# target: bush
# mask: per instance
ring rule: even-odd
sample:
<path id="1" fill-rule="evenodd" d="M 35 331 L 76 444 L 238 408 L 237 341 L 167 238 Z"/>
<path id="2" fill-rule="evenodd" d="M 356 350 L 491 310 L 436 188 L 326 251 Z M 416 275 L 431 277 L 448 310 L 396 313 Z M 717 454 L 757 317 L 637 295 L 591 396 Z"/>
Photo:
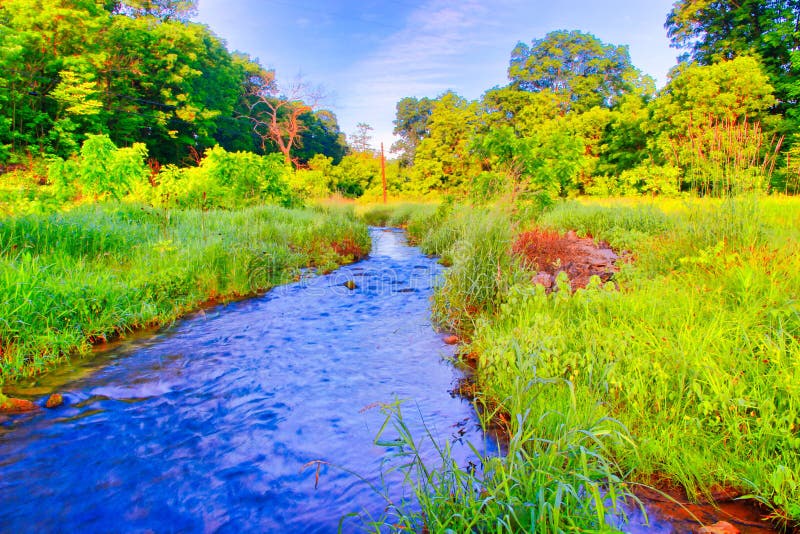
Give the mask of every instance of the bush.
<path id="1" fill-rule="evenodd" d="M 300 201 L 292 191 L 289 181 L 292 171 L 278 154 L 262 156 L 247 152 L 229 153 L 219 146 L 206 150 L 206 156 L 198 167 L 184 168 L 168 165 L 160 169 L 153 183 L 141 182 L 132 197 L 159 207 L 170 207 L 204 209 L 222 208 L 229 209 L 260 204 L 293 205 Z"/>

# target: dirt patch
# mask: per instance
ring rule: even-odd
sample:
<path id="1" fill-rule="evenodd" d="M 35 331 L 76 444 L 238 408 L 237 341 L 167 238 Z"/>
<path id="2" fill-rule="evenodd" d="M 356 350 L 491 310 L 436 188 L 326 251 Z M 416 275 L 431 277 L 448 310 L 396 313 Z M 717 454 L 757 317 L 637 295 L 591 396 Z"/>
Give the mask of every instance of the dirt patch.
<path id="1" fill-rule="evenodd" d="M 609 281 L 618 270 L 616 263 L 619 257 L 606 242 L 596 242 L 590 237 L 580 238 L 573 231 L 563 235 L 553 231 L 535 229 L 520 234 L 514 244 L 512 249 L 514 254 L 520 258 L 525 267 L 537 273 L 533 279 L 550 290 L 554 285 L 556 276 L 561 272 L 565 272 L 569 278 L 573 289 L 586 287 L 591 277 L 596 275 L 604 282 Z"/>
<path id="2" fill-rule="evenodd" d="M 646 506 L 651 520 L 656 523 L 667 522 L 678 532 L 704 532 L 708 533 L 725 532 L 757 533 L 761 534 L 787 532 L 796 532 L 790 528 L 785 529 L 770 515 L 770 511 L 752 499 L 740 499 L 741 493 L 732 488 L 722 487 L 711 488 L 710 495 L 693 502 L 689 499 L 684 490 L 665 479 L 652 479 L 648 486 L 639 486 L 634 488 L 634 492 Z M 723 528 L 724 525 L 730 525 L 732 529 Z"/>

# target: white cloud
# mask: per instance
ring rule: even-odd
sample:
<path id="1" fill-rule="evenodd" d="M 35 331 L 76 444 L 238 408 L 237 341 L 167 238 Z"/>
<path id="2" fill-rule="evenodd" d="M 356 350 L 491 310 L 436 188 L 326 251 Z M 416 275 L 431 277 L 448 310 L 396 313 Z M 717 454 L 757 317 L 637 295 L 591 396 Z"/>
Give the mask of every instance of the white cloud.
<path id="1" fill-rule="evenodd" d="M 375 128 L 375 142 L 391 143 L 395 104 L 405 96 L 435 96 L 451 88 L 461 91 L 472 89 L 465 86 L 464 81 L 473 78 L 478 91 L 488 88 L 485 84 L 487 70 L 497 71 L 497 65 L 487 64 L 484 49 L 497 46 L 497 37 L 502 34 L 502 26 L 492 14 L 492 10 L 486 1 L 467 0 L 457 3 L 445 0 L 431 0 L 409 14 L 403 29 L 388 36 L 374 52 L 352 66 L 345 75 L 348 80 L 346 92 L 341 90 L 342 128 L 349 134 L 357 122 L 367 122 Z M 479 94 L 466 94 L 474 99 Z M 501 64 L 499 75 L 504 72 Z"/>

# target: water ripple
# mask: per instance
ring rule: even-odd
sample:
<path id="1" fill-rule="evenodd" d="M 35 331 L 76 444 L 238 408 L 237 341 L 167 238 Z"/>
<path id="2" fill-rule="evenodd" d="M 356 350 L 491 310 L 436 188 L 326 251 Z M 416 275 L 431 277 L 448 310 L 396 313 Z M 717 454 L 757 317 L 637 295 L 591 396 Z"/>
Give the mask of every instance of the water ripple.
<path id="1" fill-rule="evenodd" d="M 424 434 L 422 419 L 439 437 L 456 441 L 456 454 L 470 455 L 463 441 L 483 442 L 471 405 L 449 394 L 460 375 L 446 360 L 454 354 L 429 323 L 429 299 L 441 267 L 405 243 L 402 232 L 374 229 L 372 254 L 369 259 L 326 276 L 314 277 L 276 289 L 259 298 L 234 303 L 196 314 L 154 337 L 120 345 L 104 367 L 64 388 L 65 407 L 11 420 L 0 428 L 0 532 L 82 531 L 273 531 L 332 532 L 347 513 L 364 511 L 377 518 L 386 502 L 352 471 L 375 485 L 390 450 L 372 443 L 384 417 L 375 409 L 361 409 L 398 398 L 414 400 L 406 414 L 418 437 Z M 396 496 L 401 496 L 397 475 L 388 477 Z M 316 460 L 322 461 L 318 488 L 316 483 Z M 348 279 L 357 282 L 354 291 L 343 286 Z M 345 530 L 355 529 L 354 519 L 346 519 Z"/>

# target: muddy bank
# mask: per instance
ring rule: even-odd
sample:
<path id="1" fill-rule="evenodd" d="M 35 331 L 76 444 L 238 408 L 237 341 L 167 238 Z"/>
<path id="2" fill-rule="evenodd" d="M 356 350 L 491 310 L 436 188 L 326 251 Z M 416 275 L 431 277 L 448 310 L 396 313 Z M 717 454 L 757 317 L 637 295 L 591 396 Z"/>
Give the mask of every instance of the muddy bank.
<path id="1" fill-rule="evenodd" d="M 690 499 L 684 490 L 667 480 L 655 480 L 648 484 L 635 487 L 633 491 L 646 507 L 649 522 L 655 525 L 665 523 L 671 526 L 673 532 L 693 532 L 711 534 L 731 534 L 739 532 L 745 534 L 760 534 L 790 532 L 796 531 L 784 528 L 770 515 L 770 511 L 752 499 L 741 499 L 742 493 L 731 488 L 713 487 L 708 496 Z M 631 525 L 636 526 L 643 521 L 638 512 L 631 518 Z M 641 526 L 634 531 L 645 532 Z"/>

